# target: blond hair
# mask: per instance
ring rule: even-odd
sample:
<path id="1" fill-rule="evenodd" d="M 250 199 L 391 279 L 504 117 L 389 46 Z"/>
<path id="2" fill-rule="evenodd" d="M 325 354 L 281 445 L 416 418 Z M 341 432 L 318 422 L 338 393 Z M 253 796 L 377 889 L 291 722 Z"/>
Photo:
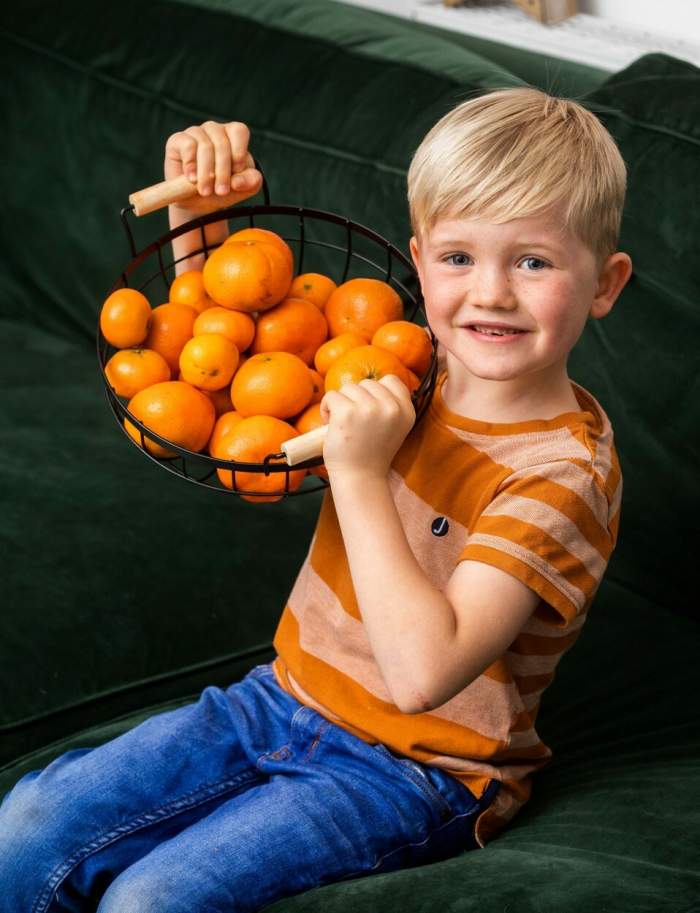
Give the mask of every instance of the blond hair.
<path id="1" fill-rule="evenodd" d="M 447 113 L 431 128 L 414 153 L 407 175 L 411 227 L 419 242 L 440 218 L 483 218 L 498 223 L 521 217 L 540 216 L 552 206 L 564 204 L 563 230 L 568 229 L 594 253 L 598 267 L 617 249 L 627 181 L 626 167 L 615 141 L 598 118 L 575 100 L 553 96 L 530 86 L 498 89 L 462 102 Z"/>

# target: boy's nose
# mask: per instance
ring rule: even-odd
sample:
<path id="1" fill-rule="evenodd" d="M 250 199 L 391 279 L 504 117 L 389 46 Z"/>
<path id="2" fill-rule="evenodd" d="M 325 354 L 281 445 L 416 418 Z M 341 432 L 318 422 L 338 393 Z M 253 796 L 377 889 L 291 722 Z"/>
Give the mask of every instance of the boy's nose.
<path id="1" fill-rule="evenodd" d="M 517 306 L 517 301 L 507 277 L 503 272 L 496 270 L 483 270 L 473 277 L 468 296 L 469 303 L 474 306 L 488 308 L 500 308 L 510 310 Z"/>

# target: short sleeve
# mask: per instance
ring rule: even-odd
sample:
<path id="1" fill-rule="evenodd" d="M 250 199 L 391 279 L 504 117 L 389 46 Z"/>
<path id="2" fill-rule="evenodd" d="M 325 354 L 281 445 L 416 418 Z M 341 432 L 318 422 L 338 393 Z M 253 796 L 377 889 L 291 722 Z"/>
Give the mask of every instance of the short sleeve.
<path id="1" fill-rule="evenodd" d="M 458 560 L 475 560 L 493 565 L 516 577 L 533 590 L 552 608 L 555 627 L 564 627 L 589 607 L 601 581 L 615 544 L 615 537 L 610 529 L 610 505 L 604 489 L 590 467 L 580 460 L 564 459 L 516 471 L 500 484 L 492 500 L 481 513 L 470 532 Z"/>

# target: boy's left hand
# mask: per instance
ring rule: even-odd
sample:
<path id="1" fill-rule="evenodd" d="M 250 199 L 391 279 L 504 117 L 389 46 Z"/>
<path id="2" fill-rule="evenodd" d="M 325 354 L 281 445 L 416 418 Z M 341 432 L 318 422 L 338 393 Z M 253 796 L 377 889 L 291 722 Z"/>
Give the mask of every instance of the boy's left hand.
<path id="1" fill-rule="evenodd" d="M 320 404 L 321 419 L 329 425 L 323 448 L 323 459 L 331 481 L 340 474 L 356 477 L 375 477 L 386 478 L 393 458 L 414 424 L 416 414 L 408 388 L 396 374 L 387 374 L 379 381 L 368 379 L 344 385 L 340 390 L 326 392 Z"/>

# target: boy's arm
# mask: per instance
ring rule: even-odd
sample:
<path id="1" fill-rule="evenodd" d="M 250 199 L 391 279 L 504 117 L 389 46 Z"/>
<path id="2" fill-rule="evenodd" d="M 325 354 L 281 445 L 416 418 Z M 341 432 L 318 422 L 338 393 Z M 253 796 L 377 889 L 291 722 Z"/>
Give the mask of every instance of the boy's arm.
<path id="1" fill-rule="evenodd" d="M 467 686 L 506 651 L 539 601 L 539 596 L 516 578 L 499 569 L 477 561 L 460 561 L 443 592 L 434 587 L 425 575 L 412 552 L 394 502 L 387 478 L 358 470 L 331 479 L 334 502 L 344 541 L 358 604 L 375 659 L 395 704 L 405 714 L 424 712 L 441 705 Z"/>
<path id="2" fill-rule="evenodd" d="M 183 204 L 167 207 L 170 229 L 178 227 L 196 216 L 231 206 L 256 194 L 262 185 L 262 175 L 255 167 L 255 162 L 248 149 L 250 130 L 244 123 L 235 121 L 226 123 L 207 121 L 199 126 L 194 125 L 171 135 L 165 144 L 164 177 L 167 181 L 186 174 L 198 191 Z M 175 266 L 176 276 L 190 269 L 202 269 L 205 262 L 204 252 L 188 257 L 191 252 L 203 246 L 201 229 L 195 229 L 171 241 L 174 260 L 185 257 Z M 223 243 L 230 233 L 228 219 L 204 226 L 207 246 L 211 249 Z"/>
<path id="3" fill-rule="evenodd" d="M 178 276 L 185 271 L 192 269 L 202 270 L 205 262 L 205 256 L 203 252 L 187 258 L 187 255 L 203 246 L 201 229 L 197 228 L 172 240 L 173 259 L 185 258 L 175 264 L 175 275 Z M 204 229 L 206 240 L 210 250 L 222 244 L 230 234 L 229 223 L 227 219 L 206 225 Z M 195 217 L 195 213 L 181 209 L 175 205 L 169 205 L 168 210 L 169 225 L 172 230 Z"/>

